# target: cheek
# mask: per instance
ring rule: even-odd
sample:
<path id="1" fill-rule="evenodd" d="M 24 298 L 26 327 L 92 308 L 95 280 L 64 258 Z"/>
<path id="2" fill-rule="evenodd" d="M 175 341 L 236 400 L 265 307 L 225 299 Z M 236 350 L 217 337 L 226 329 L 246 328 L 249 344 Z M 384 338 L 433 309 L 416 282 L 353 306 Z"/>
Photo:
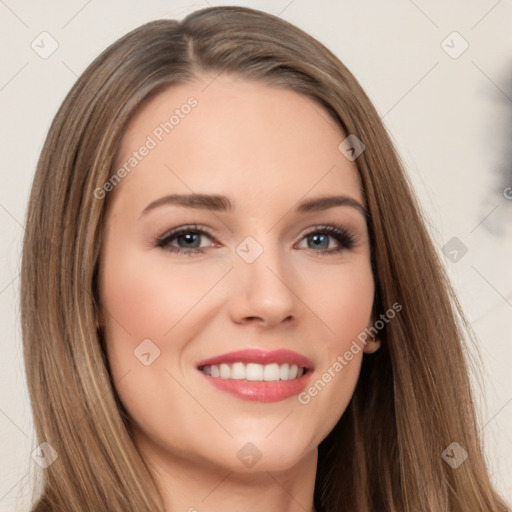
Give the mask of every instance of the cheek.
<path id="1" fill-rule="evenodd" d="M 195 315 L 201 314 L 200 299 L 211 286 L 208 277 L 210 270 L 199 275 L 191 266 L 169 272 L 169 264 L 158 264 L 138 251 L 132 251 L 127 247 L 117 250 L 114 241 L 102 266 L 101 293 L 102 303 L 106 310 L 105 332 L 107 355 L 116 390 L 132 421 L 152 438 L 158 432 L 163 438 L 182 439 L 192 423 L 205 421 L 200 411 L 178 383 L 184 380 L 176 365 L 182 365 L 182 355 L 188 339 L 193 338 L 200 324 L 191 322 Z M 218 279 L 219 269 L 211 271 L 213 279 Z M 175 418 L 176 414 L 186 423 L 186 428 Z M 192 387 L 188 386 L 188 390 L 196 394 Z M 165 434 L 158 431 L 165 426 Z"/>
<path id="2" fill-rule="evenodd" d="M 374 280 L 369 262 L 361 259 L 350 264 L 340 265 L 335 269 L 331 266 L 315 271 L 311 270 L 304 274 L 313 276 L 311 282 L 306 285 L 308 299 L 313 306 L 311 308 L 317 315 L 324 327 L 323 331 L 323 347 L 327 350 L 343 350 L 362 331 L 370 324 L 374 297 Z"/>
<path id="3" fill-rule="evenodd" d="M 130 255 L 128 251 L 118 258 L 113 255 L 103 268 L 103 303 L 111 317 L 111 323 L 116 330 L 123 329 L 134 343 L 145 338 L 169 339 L 175 327 L 193 311 L 207 291 L 218 279 L 223 269 L 207 264 L 199 273 L 194 265 L 173 266 L 165 261 L 165 255 L 155 261 L 142 253 L 133 251 Z"/>
<path id="4" fill-rule="evenodd" d="M 370 264 L 340 266 L 335 272 L 329 270 L 324 276 L 316 274 L 317 286 L 311 286 L 309 297 L 321 322 L 317 324 L 322 334 L 317 342 L 321 349 L 320 363 L 316 368 L 308 387 L 298 397 L 299 408 L 303 408 L 311 417 L 324 419 L 319 426 L 322 430 L 317 439 L 321 440 L 329 433 L 347 408 L 357 384 L 363 356 L 363 345 L 357 337 L 370 325 L 374 296 L 374 282 Z M 327 284 L 323 287 L 319 286 L 320 281 Z"/>
<path id="5" fill-rule="evenodd" d="M 101 301 L 106 311 L 105 334 L 108 359 L 113 377 L 122 400 L 129 409 L 133 408 L 133 418 L 141 415 L 135 412 L 140 407 L 139 413 L 146 415 L 145 409 L 165 395 L 171 396 L 180 391 L 179 386 L 173 383 L 166 370 L 177 371 L 180 379 L 183 371 L 187 371 L 189 361 L 184 355 L 189 340 L 194 339 L 216 311 L 207 300 L 202 300 L 212 287 L 227 270 L 221 265 L 204 265 L 200 273 L 194 265 L 170 265 L 165 254 L 157 258 L 150 258 L 139 250 L 132 250 L 113 239 L 101 268 Z"/>

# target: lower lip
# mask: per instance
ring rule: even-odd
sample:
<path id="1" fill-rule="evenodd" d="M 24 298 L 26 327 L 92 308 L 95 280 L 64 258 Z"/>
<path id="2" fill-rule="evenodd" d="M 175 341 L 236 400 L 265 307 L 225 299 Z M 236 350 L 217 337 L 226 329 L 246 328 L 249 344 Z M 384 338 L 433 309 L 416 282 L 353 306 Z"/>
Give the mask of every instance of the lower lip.
<path id="1" fill-rule="evenodd" d="M 306 372 L 302 377 L 290 380 L 282 381 L 254 381 L 231 379 L 225 379 L 218 377 L 212 377 L 205 374 L 201 371 L 202 375 L 214 386 L 218 389 L 246 400 L 264 402 L 274 402 L 283 400 L 292 396 L 297 395 L 305 388 L 310 376 L 310 371 Z"/>

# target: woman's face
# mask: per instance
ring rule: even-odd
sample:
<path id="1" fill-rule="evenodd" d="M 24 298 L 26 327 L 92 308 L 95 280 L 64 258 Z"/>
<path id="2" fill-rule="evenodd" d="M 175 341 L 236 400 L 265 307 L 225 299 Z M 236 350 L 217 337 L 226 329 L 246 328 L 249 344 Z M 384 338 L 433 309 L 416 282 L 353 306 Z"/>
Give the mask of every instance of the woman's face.
<path id="1" fill-rule="evenodd" d="M 127 129 L 117 161 L 121 182 L 112 188 L 102 245 L 100 287 L 103 310 L 102 321 L 113 378 L 120 398 L 133 421 L 137 442 L 154 461 L 168 466 L 178 462 L 228 468 L 233 471 L 258 470 L 284 470 L 316 454 L 316 448 L 340 418 L 349 403 L 358 378 L 363 352 L 353 350 L 351 361 L 344 357 L 370 322 L 374 291 L 367 227 L 362 209 L 363 197 L 355 165 L 338 148 L 344 137 L 324 109 L 293 91 L 223 76 L 200 83 L 173 86 L 151 99 L 135 116 Z M 309 203 L 317 198 L 342 198 L 334 202 Z"/>

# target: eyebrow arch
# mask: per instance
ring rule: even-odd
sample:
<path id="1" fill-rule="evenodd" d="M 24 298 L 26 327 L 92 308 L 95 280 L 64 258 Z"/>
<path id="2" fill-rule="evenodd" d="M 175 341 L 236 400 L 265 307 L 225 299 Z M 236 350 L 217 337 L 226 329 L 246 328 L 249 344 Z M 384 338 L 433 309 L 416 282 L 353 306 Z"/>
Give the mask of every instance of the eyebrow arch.
<path id="1" fill-rule="evenodd" d="M 189 208 L 202 209 L 206 209 L 214 211 L 228 211 L 232 209 L 232 204 L 228 197 L 223 195 L 193 194 L 172 194 L 160 198 L 148 204 L 141 213 L 141 217 L 156 208 L 165 205 L 175 205 Z M 295 211 L 298 213 L 304 213 L 316 211 L 320 211 L 340 206 L 350 206 L 360 211 L 366 218 L 367 214 L 366 208 L 356 200 L 348 196 L 342 195 L 338 196 L 324 196 L 303 201 L 296 206 Z"/>

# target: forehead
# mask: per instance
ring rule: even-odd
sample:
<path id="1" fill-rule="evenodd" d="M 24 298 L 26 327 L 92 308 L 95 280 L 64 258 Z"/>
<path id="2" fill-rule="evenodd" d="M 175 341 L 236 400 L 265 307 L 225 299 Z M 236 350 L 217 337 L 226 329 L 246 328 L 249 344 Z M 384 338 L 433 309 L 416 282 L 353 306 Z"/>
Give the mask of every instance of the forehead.
<path id="1" fill-rule="evenodd" d="M 233 197 L 235 208 L 239 202 L 257 198 L 261 201 L 277 195 L 295 201 L 303 196 L 339 191 L 362 201 L 362 195 L 356 166 L 339 151 L 338 147 L 345 136 L 324 108 L 312 100 L 291 90 L 228 76 L 204 78 L 195 83 L 174 85 L 157 94 L 144 104 L 128 125 L 116 161 L 116 169 L 124 166 L 128 171 L 115 190 L 115 194 L 137 196 L 149 201 L 157 194 L 177 192 L 220 193 Z"/>

